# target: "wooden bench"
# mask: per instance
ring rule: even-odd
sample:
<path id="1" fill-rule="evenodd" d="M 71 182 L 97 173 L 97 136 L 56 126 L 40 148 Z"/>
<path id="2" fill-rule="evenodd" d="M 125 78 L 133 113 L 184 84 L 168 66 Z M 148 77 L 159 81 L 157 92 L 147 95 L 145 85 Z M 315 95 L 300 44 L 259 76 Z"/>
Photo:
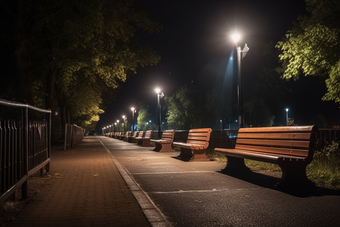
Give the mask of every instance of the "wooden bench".
<path id="1" fill-rule="evenodd" d="M 115 138 L 118 139 L 120 138 L 121 132 L 116 132 L 115 134 Z"/>
<path id="2" fill-rule="evenodd" d="M 277 186 L 282 187 L 289 186 L 314 186 L 313 182 L 309 181 L 306 174 L 306 166 L 312 161 L 314 152 L 315 136 L 317 129 L 315 126 L 287 126 L 283 127 L 269 127 L 247 128 L 241 128 L 238 133 L 235 149 L 215 148 L 214 151 L 219 154 L 227 156 L 227 166 L 221 171 L 232 174 L 249 172 L 251 170 L 244 164 L 244 158 L 271 163 L 278 164 L 282 171 L 282 176 L 281 181 Z"/>
<path id="3" fill-rule="evenodd" d="M 126 132 L 121 132 L 119 138 L 121 140 L 123 140 L 125 136 Z"/>
<path id="4" fill-rule="evenodd" d="M 132 132 L 128 138 L 128 140 L 127 141 L 131 143 L 134 138 L 136 138 L 138 132 L 137 131 L 133 131 L 135 132 Z"/>
<path id="5" fill-rule="evenodd" d="M 151 139 L 150 142 L 154 142 L 155 143 L 155 147 L 154 151 L 163 152 L 169 152 L 174 151 L 171 146 L 172 146 L 173 140 L 174 140 L 175 130 L 164 130 L 162 134 L 162 138 L 158 140 L 155 140 Z"/>
<path id="6" fill-rule="evenodd" d="M 210 136 L 212 129 L 210 128 L 203 128 L 199 129 L 190 129 L 186 143 L 178 142 L 173 142 L 173 145 L 180 148 L 181 152 L 178 157 L 184 160 L 191 161 L 207 161 L 211 160 L 207 158 L 205 154 L 206 149 L 209 145 Z"/>
<path id="7" fill-rule="evenodd" d="M 132 142 L 133 143 L 137 143 L 137 139 L 138 137 L 142 137 L 144 133 L 144 131 L 139 131 L 137 132 L 135 137 L 132 137 L 131 143 Z"/>
<path id="8" fill-rule="evenodd" d="M 137 142 L 137 146 L 138 145 L 145 147 L 152 147 L 154 146 L 150 144 L 151 137 L 152 139 L 153 130 L 147 130 L 146 132 L 145 130 L 144 136 L 140 137 L 136 137 Z"/>
<path id="9" fill-rule="evenodd" d="M 125 141 L 128 141 L 128 139 L 131 135 L 131 131 L 127 131 L 123 137 L 124 142 Z"/>

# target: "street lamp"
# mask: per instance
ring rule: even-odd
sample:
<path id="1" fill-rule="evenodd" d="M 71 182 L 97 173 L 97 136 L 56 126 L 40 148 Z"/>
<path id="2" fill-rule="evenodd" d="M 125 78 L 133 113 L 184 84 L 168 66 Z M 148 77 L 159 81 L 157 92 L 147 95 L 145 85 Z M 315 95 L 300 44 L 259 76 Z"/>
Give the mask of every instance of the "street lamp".
<path id="1" fill-rule="evenodd" d="M 122 115 L 124 125 L 123 126 L 123 132 L 125 132 L 125 120 L 126 118 L 124 114 L 123 117 Z"/>
<path id="2" fill-rule="evenodd" d="M 117 130 L 119 133 L 119 120 L 117 120 Z"/>
<path id="3" fill-rule="evenodd" d="M 155 91 L 157 93 L 158 109 L 158 139 L 161 139 L 161 109 L 160 98 L 162 98 L 164 96 L 163 91 L 161 94 L 161 90 L 158 88 L 156 88 Z"/>
<path id="4" fill-rule="evenodd" d="M 286 124 L 288 127 L 288 113 L 289 109 L 287 107 L 286 109 Z"/>
<path id="5" fill-rule="evenodd" d="M 115 125 L 117 125 L 116 121 L 114 124 Z M 118 133 L 118 128 L 117 131 Z M 117 127 L 116 126 L 116 128 L 117 128 Z M 114 131 L 115 131 L 115 130 L 114 129 Z"/>
<path id="6" fill-rule="evenodd" d="M 242 59 L 244 58 L 249 50 L 249 49 L 246 43 L 242 51 L 240 46 L 238 46 L 238 42 L 240 39 L 240 35 L 238 34 L 233 34 L 232 36 L 232 40 L 233 40 L 236 46 L 238 63 L 238 76 L 237 85 L 238 105 L 238 116 L 239 128 L 245 127 L 244 126 L 244 122 L 243 103 L 243 94 L 242 90 L 241 71 L 241 52 L 242 54 Z"/>
<path id="7" fill-rule="evenodd" d="M 134 118 L 135 108 L 133 107 L 131 108 L 132 114 L 132 124 L 133 128 L 132 126 L 132 132 L 134 132 Z"/>

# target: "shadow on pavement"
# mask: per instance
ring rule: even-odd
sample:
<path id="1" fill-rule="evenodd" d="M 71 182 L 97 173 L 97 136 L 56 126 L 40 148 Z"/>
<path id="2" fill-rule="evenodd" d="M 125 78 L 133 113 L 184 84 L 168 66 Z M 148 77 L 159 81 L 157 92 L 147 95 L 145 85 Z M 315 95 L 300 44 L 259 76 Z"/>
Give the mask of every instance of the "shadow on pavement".
<path id="1" fill-rule="evenodd" d="M 322 196 L 329 195 L 333 195 L 340 196 L 340 190 L 335 190 L 324 188 L 314 186 L 312 187 L 293 187 L 295 186 L 282 188 L 278 187 L 278 183 L 280 182 L 281 178 L 276 177 L 267 175 L 266 174 L 250 171 L 246 173 L 226 173 L 222 171 L 216 171 L 218 172 L 247 182 L 263 187 L 271 189 L 285 193 L 293 196 L 300 197 Z"/>

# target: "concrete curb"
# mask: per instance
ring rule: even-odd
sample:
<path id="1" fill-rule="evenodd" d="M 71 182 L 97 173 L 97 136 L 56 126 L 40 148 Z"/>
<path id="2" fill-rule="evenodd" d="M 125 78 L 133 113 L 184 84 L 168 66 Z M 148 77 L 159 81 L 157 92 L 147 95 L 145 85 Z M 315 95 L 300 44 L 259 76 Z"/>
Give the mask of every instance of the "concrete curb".
<path id="1" fill-rule="evenodd" d="M 115 165 L 128 186 L 141 207 L 142 210 L 145 215 L 150 223 L 153 227 L 171 227 L 172 225 L 167 221 L 165 217 L 148 196 L 140 187 L 134 180 L 129 173 L 125 168 L 110 151 L 98 137 L 97 138 L 99 141 L 103 146 L 110 156 Z"/>

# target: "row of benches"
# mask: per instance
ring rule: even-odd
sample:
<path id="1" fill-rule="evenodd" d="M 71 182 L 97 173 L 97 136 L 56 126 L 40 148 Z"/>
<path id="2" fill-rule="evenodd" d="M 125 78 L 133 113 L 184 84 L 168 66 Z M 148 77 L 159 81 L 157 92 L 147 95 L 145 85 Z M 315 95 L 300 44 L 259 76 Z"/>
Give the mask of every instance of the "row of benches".
<path id="1" fill-rule="evenodd" d="M 314 140 L 317 129 L 315 126 L 287 126 L 283 127 L 268 127 L 246 128 L 241 128 L 238 133 L 235 149 L 217 148 L 214 149 L 215 153 L 225 156 L 227 159 L 226 167 L 221 171 L 230 174 L 243 174 L 251 170 L 244 164 L 244 159 L 248 159 L 277 164 L 282 170 L 282 177 L 280 185 L 315 185 L 307 177 L 306 172 L 306 168 L 313 158 L 315 141 Z M 172 146 L 180 148 L 180 153 L 178 157 L 184 160 L 191 161 L 208 161 L 205 152 L 209 145 L 210 135 L 212 130 L 209 128 L 204 128 L 200 129 L 190 129 L 186 143 L 178 142 L 173 142 L 175 130 L 164 130 L 161 140 L 155 140 L 151 139 L 152 133 L 152 129 L 139 136 L 134 134 L 130 136 L 136 135 L 136 141 L 140 141 L 138 144 L 142 146 L 152 146 L 150 142 L 154 142 L 155 146 L 154 152 L 173 151 Z M 125 137 L 129 138 L 128 132 Z M 117 139 L 119 136 L 114 135 Z"/>

